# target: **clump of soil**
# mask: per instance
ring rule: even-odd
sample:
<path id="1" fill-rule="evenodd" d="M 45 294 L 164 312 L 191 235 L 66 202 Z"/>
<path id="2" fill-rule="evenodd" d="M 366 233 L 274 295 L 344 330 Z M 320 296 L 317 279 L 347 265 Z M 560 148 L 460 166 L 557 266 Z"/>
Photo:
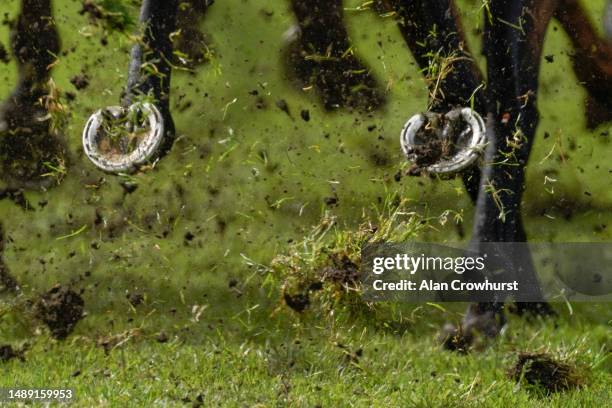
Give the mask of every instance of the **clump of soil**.
<path id="1" fill-rule="evenodd" d="M 14 349 L 11 345 L 0 345 L 0 362 L 4 363 L 16 358 L 18 358 L 22 361 L 24 361 L 23 351 L 18 350 Z"/>
<path id="2" fill-rule="evenodd" d="M 450 351 L 454 351 L 465 354 L 469 352 L 474 339 L 472 333 L 465 333 L 461 326 L 457 327 L 450 323 L 449 323 L 444 326 L 438 340 L 442 343 L 443 348 Z"/>
<path id="3" fill-rule="evenodd" d="M 545 353 L 535 353 L 523 352 L 518 355 L 518 360 L 509 373 L 510 377 L 514 379 L 518 382 L 523 381 L 528 384 L 542 388 L 547 393 L 559 392 L 580 387 L 584 384 L 584 378 L 579 374 L 577 369 L 566 363 L 555 359 L 551 356 Z"/>
<path id="4" fill-rule="evenodd" d="M 311 301 L 310 297 L 311 293 L 323 290 L 326 283 L 334 290 L 338 290 L 342 288 L 357 289 L 360 277 L 360 267 L 355 263 L 345 254 L 332 254 L 325 260 L 325 266 L 320 269 L 315 279 L 312 278 L 300 281 L 298 285 L 289 285 L 289 288 L 293 287 L 293 290 L 286 288 L 283 291 L 283 299 L 285 304 L 290 308 L 299 313 L 303 312 L 311 305 Z"/>
<path id="5" fill-rule="evenodd" d="M 127 298 L 131 305 L 135 307 L 141 305 L 144 301 L 144 295 L 140 293 L 131 293 L 127 295 Z"/>
<path id="6" fill-rule="evenodd" d="M 323 281 L 327 281 L 344 286 L 354 287 L 358 283 L 360 276 L 360 269 L 357 264 L 350 260 L 348 256 L 345 254 L 343 255 L 333 255 L 331 258 L 331 265 L 325 268 L 322 273 L 322 277 Z"/>
<path id="7" fill-rule="evenodd" d="M 419 130 L 416 135 L 416 139 L 423 142 L 423 144 L 419 144 L 413 147 L 412 151 L 416 156 L 415 164 L 419 167 L 426 167 L 437 163 L 443 160 L 450 159 L 457 153 L 456 142 L 456 137 L 459 133 L 453 130 L 446 136 L 442 133 L 445 127 L 453 125 L 446 120 L 444 116 L 430 118 Z"/>
<path id="8" fill-rule="evenodd" d="M 308 293 L 303 293 L 293 294 L 293 295 L 285 292 L 283 295 L 283 298 L 287 306 L 288 306 L 292 309 L 297 312 L 302 312 L 310 305 L 310 301 Z"/>
<path id="9" fill-rule="evenodd" d="M 285 304 L 295 311 L 298 312 L 302 312 L 311 305 L 310 297 L 310 293 L 319 291 L 323 289 L 323 281 L 315 281 L 306 285 L 306 287 L 296 293 L 289 293 L 286 289 L 283 293 L 283 297 Z"/>
<path id="10" fill-rule="evenodd" d="M 71 84 L 78 90 L 82 90 L 87 88 L 89 85 L 89 79 L 88 75 L 87 75 L 83 73 L 83 74 L 76 75 L 70 79 Z"/>
<path id="11" fill-rule="evenodd" d="M 37 300 L 34 305 L 34 315 L 46 325 L 50 330 L 53 337 L 60 340 L 65 338 L 71 333 L 78 322 L 83 318 L 84 302 L 81 296 L 69 288 L 57 284 Z"/>

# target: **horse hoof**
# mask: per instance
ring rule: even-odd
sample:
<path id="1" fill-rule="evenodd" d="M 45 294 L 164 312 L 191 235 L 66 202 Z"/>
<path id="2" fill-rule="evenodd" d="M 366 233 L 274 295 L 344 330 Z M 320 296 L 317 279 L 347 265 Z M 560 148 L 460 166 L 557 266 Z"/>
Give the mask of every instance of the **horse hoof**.
<path id="1" fill-rule="evenodd" d="M 160 112 L 156 106 L 150 103 L 132 104 L 128 109 L 117 106 L 111 106 L 97 111 L 89 118 L 83 133 L 83 145 L 85 153 L 92 163 L 102 170 L 110 173 L 133 172 L 143 165 L 152 161 L 158 154 L 163 143 L 164 135 L 164 121 Z"/>
<path id="2" fill-rule="evenodd" d="M 419 168 L 429 173 L 444 175 L 454 174 L 471 166 L 482 154 L 486 141 L 486 134 L 484 121 L 478 113 L 469 108 L 458 108 L 443 114 L 429 112 L 416 114 L 407 121 L 401 133 L 400 141 L 402 150 L 408 160 L 412 161 Z"/>

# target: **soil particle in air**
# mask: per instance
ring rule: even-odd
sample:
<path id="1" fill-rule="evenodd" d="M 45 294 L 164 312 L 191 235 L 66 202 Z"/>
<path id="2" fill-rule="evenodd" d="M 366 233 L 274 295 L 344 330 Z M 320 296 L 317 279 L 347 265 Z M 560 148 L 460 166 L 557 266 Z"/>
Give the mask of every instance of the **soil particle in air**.
<path id="1" fill-rule="evenodd" d="M 289 106 L 286 100 L 284 99 L 278 99 L 275 104 L 278 108 L 284 112 L 290 117 L 292 116 L 290 110 Z"/>
<path id="2" fill-rule="evenodd" d="M 338 198 L 334 196 L 329 196 L 331 197 L 325 197 L 324 199 L 324 203 L 328 206 L 337 206 L 339 201 Z"/>
<path id="3" fill-rule="evenodd" d="M 137 306 L 141 305 L 144 301 L 144 295 L 140 293 L 131 293 L 127 295 L 128 300 L 132 306 L 136 307 Z"/>
<path id="4" fill-rule="evenodd" d="M 292 309 L 297 312 L 303 312 L 310 304 L 310 300 L 308 294 L 304 294 L 300 293 L 292 295 L 293 294 L 284 293 L 283 297 L 286 304 Z"/>
<path id="5" fill-rule="evenodd" d="M 300 114 L 302 119 L 306 122 L 310 121 L 310 111 L 307 109 L 305 109 L 300 112 Z"/>
<path id="6" fill-rule="evenodd" d="M 156 341 L 159 343 L 164 343 L 168 342 L 169 338 L 167 334 L 163 331 L 160 331 L 156 336 Z"/>
<path id="7" fill-rule="evenodd" d="M 89 85 L 89 78 L 86 74 L 82 74 L 76 75 L 70 79 L 71 84 L 78 90 L 82 90 L 88 87 Z"/>
<path id="8" fill-rule="evenodd" d="M 519 354 L 517 362 L 511 369 L 509 373 L 510 377 L 518 381 L 522 381 L 528 384 L 542 388 L 545 392 L 550 393 L 564 391 L 580 387 L 583 383 L 583 379 L 579 374 L 575 368 L 564 362 L 560 361 L 545 353 L 532 353 L 524 352 Z"/>
<path id="9" fill-rule="evenodd" d="M 16 358 L 18 358 L 23 361 L 24 360 L 22 352 L 13 348 L 11 345 L 0 345 L 0 362 L 4 363 Z"/>
<path id="10" fill-rule="evenodd" d="M 50 330 L 53 337 L 57 339 L 65 339 L 73 330 L 78 322 L 83 318 L 84 302 L 80 295 L 69 288 L 58 284 L 42 295 L 34 304 L 34 310 L 35 316 L 43 322 Z"/>
<path id="11" fill-rule="evenodd" d="M 121 181 L 120 184 L 123 189 L 125 194 L 130 194 L 134 192 L 138 189 L 138 184 L 134 182 L 126 181 Z"/>

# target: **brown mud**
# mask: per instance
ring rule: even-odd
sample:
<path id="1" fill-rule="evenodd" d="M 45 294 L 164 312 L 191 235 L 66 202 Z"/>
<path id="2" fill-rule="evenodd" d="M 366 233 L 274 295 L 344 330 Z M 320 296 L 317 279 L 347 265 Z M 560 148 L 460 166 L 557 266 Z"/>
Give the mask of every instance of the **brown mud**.
<path id="1" fill-rule="evenodd" d="M 74 329 L 77 323 L 83 318 L 84 306 L 84 302 L 81 296 L 72 290 L 59 284 L 57 284 L 36 301 L 33 308 L 35 317 L 42 321 L 49 329 L 53 337 L 59 340 L 65 339 Z"/>

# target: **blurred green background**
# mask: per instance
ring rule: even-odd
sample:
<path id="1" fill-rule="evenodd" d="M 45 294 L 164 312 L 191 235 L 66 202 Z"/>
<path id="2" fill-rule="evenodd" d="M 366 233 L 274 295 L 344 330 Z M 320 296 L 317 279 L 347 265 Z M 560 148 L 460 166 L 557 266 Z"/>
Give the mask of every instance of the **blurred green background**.
<path id="1" fill-rule="evenodd" d="M 0 201 L 1 218 L 11 240 L 4 258 L 12 271 L 26 287 L 37 289 L 87 276 L 82 281 L 89 312 L 108 310 L 115 298 L 111 293 L 123 294 L 126 289 L 152 291 L 161 298 L 174 303 L 182 296 L 227 298 L 227 282 L 236 278 L 241 282 L 252 273 L 244 258 L 265 264 L 291 240 L 300 240 L 327 209 L 338 217 L 341 226 L 355 226 L 393 191 L 411 199 L 413 210 L 430 221 L 421 239 L 452 243 L 470 238 L 473 207 L 460 182 L 404 177 L 398 182 L 394 177 L 404 163 L 399 147 L 399 131 L 407 118 L 426 107 L 427 88 L 392 18 L 381 18 L 370 10 L 359 10 L 359 1 L 346 1 L 346 18 L 357 53 L 367 62 L 388 92 L 388 104 L 382 110 L 369 114 L 340 111 L 329 113 L 322 110 L 313 94 L 292 88 L 284 78 L 280 55 L 283 33 L 294 21 L 286 1 L 222 0 L 211 6 L 201 26 L 209 37 L 213 58 L 194 73 L 174 72 L 171 100 L 179 137 L 170 153 L 153 170 L 125 178 L 101 173 L 82 155 L 81 132 L 88 115 L 102 106 L 117 104 L 126 81 L 130 40 L 127 34 L 109 33 L 80 14 L 81 1 L 65 0 L 53 2 L 64 51 L 52 74 L 58 88 L 78 95 L 69 105 L 72 117 L 64 135 L 70 145 L 71 159 L 64 182 L 49 191 L 25 193 L 35 211 L 24 211 L 9 200 Z M 538 241 L 608 241 L 612 236 L 612 201 L 609 123 L 591 132 L 585 129 L 583 98 L 585 94 L 572 72 L 570 56 L 572 52 L 565 34 L 555 21 L 549 28 L 544 55 L 554 55 L 554 63 L 542 63 L 540 97 L 541 121 L 529 166 L 524 211 L 529 240 Z M 480 50 L 481 2 L 459 1 L 463 21 L 473 51 Z M 0 65 L 0 98 L 8 96 L 17 78 L 14 62 Z M 599 30 L 604 0 L 584 2 Z M 14 0 L 1 0 L 4 20 L 16 17 L 19 2 Z M 76 91 L 69 79 L 85 71 L 91 82 L 85 90 Z M 127 195 L 119 183 L 128 179 L 139 184 L 136 191 Z M 0 25 L 0 39 L 8 48 L 8 26 Z M 124 2 L 136 20 L 139 2 L 128 1 Z M 287 101 L 290 116 L 275 105 L 280 99 Z M 300 110 L 309 109 L 311 121 L 300 119 Z M 336 197 L 337 203 L 329 206 L 329 197 Z M 457 213 L 464 223 L 455 223 Z"/>

